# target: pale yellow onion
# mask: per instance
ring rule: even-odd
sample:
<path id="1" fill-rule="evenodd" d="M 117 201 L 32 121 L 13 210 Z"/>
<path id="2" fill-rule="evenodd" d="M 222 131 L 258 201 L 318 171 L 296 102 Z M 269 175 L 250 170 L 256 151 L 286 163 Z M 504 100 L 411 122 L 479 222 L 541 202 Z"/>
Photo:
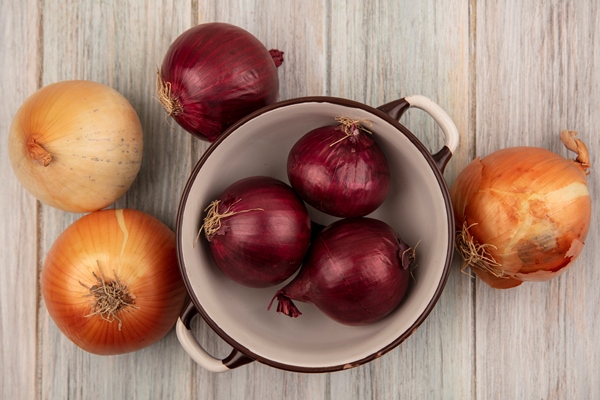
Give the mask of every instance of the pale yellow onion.
<path id="1" fill-rule="evenodd" d="M 561 138 L 566 147 L 578 153 L 577 160 L 568 160 L 550 151 L 534 147 L 516 147 L 499 150 L 483 158 L 474 160 L 460 173 L 451 189 L 451 193 L 457 229 L 457 249 L 469 267 L 487 284 L 496 288 L 508 288 L 520 285 L 524 281 L 544 281 L 559 275 L 569 267 L 582 251 L 591 220 L 591 202 L 586 179 L 587 171 L 590 166 L 588 152 L 583 142 L 574 138 L 576 131 L 562 131 Z"/>
<path id="2" fill-rule="evenodd" d="M 39 90 L 29 97 L 17 111 L 10 128 L 8 147 L 12 167 L 21 184 L 34 196 L 47 205 L 70 212 L 87 212 L 102 209 L 121 197 L 131 186 L 139 171 L 141 165 L 143 146 L 142 127 L 136 112 L 126 98 L 112 88 L 95 82 L 80 80 L 54 83 Z"/>
<path id="3" fill-rule="evenodd" d="M 41 287 L 44 301 L 50 315 L 60 330 L 79 347 L 91 353 L 103 355 L 124 353 L 138 350 L 154 343 L 166 335 L 174 325 L 182 309 L 187 293 L 178 268 L 175 233 L 159 220 L 144 212 L 128 209 L 106 209 L 87 214 L 68 227 L 56 240 L 47 254 L 41 274 Z"/>

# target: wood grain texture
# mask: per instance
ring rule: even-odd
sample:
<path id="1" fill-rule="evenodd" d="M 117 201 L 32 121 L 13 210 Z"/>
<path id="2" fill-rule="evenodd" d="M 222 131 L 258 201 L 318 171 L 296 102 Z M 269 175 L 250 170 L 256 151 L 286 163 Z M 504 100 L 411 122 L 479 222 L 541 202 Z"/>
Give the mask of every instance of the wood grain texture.
<path id="1" fill-rule="evenodd" d="M 37 283 L 38 257 L 38 241 L 36 230 L 37 202 L 18 182 L 12 170 L 7 150 L 8 134 L 11 122 L 21 103 L 38 89 L 39 77 L 39 15 L 36 1 L 2 3 L 0 18 L 0 71 L 6 78 L 3 83 L 3 100 L 0 104 L 0 134 L 2 141 L 0 148 L 0 180 L 2 184 L 0 203 L 3 210 L 2 227 L 0 231 L 0 307 L 0 399 L 20 398 L 35 398 L 35 389 L 37 348 L 37 312 L 39 292 Z M 17 70 L 20 77 L 14 76 Z"/>
<path id="2" fill-rule="evenodd" d="M 193 161 L 190 136 L 179 129 L 171 129 L 155 96 L 156 68 L 173 39 L 192 23 L 190 2 L 165 2 L 157 7 L 149 7 L 143 2 L 130 3 L 85 1 L 46 2 L 43 12 L 44 40 L 43 85 L 57 81 L 71 79 L 88 79 L 111 86 L 126 97 L 139 114 L 144 133 L 144 153 L 140 174 L 127 194 L 115 203 L 115 207 L 129 207 L 149 213 L 174 229 L 178 202 Z M 41 341 L 39 397 L 55 399 L 78 398 L 185 398 L 189 393 L 191 363 L 180 347 L 173 331 L 161 342 L 135 353 L 109 357 L 98 357 L 80 350 L 60 333 L 48 315 L 42 301 L 38 333 Z M 58 235 L 80 216 L 45 207 L 42 212 L 42 247 L 44 256 Z"/>
<path id="3" fill-rule="evenodd" d="M 89 79 L 109 85 L 127 97 L 140 116 L 145 136 L 144 158 L 140 175 L 127 194 L 113 205 L 147 211 L 174 229 L 179 199 L 190 171 L 208 146 L 165 119 L 155 96 L 155 72 L 172 40 L 198 22 L 221 21 L 239 25 L 259 38 L 268 47 L 285 51 L 285 63 L 279 68 L 280 100 L 311 95 L 333 95 L 376 106 L 414 93 L 430 97 L 452 117 L 460 133 L 460 145 L 443 174 L 449 184 L 476 155 L 485 155 L 504 147 L 522 145 L 545 147 L 566 157 L 574 157 L 561 144 L 557 134 L 564 128 L 577 130 L 589 147 L 593 166 L 600 151 L 599 120 L 600 98 L 600 4 L 591 0 L 572 2 L 546 0 L 538 2 L 465 0 L 385 1 L 331 0 L 298 2 L 274 0 L 175 1 L 163 0 L 151 4 L 141 1 L 43 1 L 3 2 L 0 26 L 0 72 L 4 78 L 5 99 L 0 106 L 0 135 L 6 142 L 11 118 L 25 98 L 43 85 L 66 79 Z M 39 269 L 54 239 L 81 214 L 70 214 L 41 205 L 20 186 L 11 170 L 5 146 L 0 146 L 0 176 L 4 185 L 0 198 L 5 209 L 0 251 L 0 399 L 154 398 L 335 400 L 340 399 L 600 399 L 596 370 L 600 369 L 599 323 L 600 299 L 598 258 L 600 213 L 594 208 L 585 250 L 572 268 L 559 278 L 504 291 L 494 290 L 460 272 L 461 262 L 456 258 L 446 288 L 428 319 L 402 345 L 365 366 L 329 374 L 296 374 L 254 363 L 223 374 L 212 374 L 198 367 L 182 349 L 173 332 L 157 344 L 128 355 L 101 357 L 83 352 L 62 335 L 48 315 L 39 293 Z M 434 153 L 443 143 L 440 130 L 424 112 L 411 109 L 401 121 Z M 200 344 L 216 357 L 225 357 L 231 348 L 198 317 L 191 326 Z M 600 196 L 597 172 L 593 169 L 588 179 L 592 200 Z"/>
<path id="4" fill-rule="evenodd" d="M 531 3 L 511 1 L 501 3 L 478 1 L 477 6 L 477 95 L 477 154 L 483 156 L 503 147 L 526 145 L 546 148 L 572 159 L 560 142 L 558 134 L 563 129 L 579 130 L 581 139 L 588 144 L 593 164 L 600 149 L 597 131 L 600 122 L 597 111 L 600 105 L 599 35 L 600 12 L 597 3 L 548 1 Z M 583 253 L 570 270 L 557 279 L 543 283 L 531 283 L 506 291 L 493 290 L 478 281 L 475 297 L 476 304 L 477 376 L 477 398 L 546 399 L 583 399 L 600 398 L 600 384 L 596 372 L 600 359 L 600 348 L 595 337 L 600 328 L 598 318 L 599 290 L 596 282 L 600 279 L 597 256 L 599 215 L 594 209 L 591 227 Z M 588 179 L 592 199 L 598 199 L 598 172 L 592 172 Z"/>

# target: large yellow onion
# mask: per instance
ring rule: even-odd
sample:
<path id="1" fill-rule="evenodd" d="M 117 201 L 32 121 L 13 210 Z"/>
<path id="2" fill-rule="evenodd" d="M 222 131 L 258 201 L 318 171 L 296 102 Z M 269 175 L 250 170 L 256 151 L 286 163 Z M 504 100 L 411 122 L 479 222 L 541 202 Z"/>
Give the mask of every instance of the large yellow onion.
<path id="1" fill-rule="evenodd" d="M 79 80 L 55 83 L 42 88 L 29 97 L 17 112 L 10 127 L 9 140 L 9 156 L 14 171 L 21 184 L 35 197 L 46 204 L 65 211 L 76 212 L 90 212 L 106 207 L 122 196 L 130 187 L 139 172 L 142 157 L 143 139 L 141 124 L 135 111 L 125 97 L 110 87 L 95 82 Z"/>
<path id="2" fill-rule="evenodd" d="M 591 202 L 586 179 L 590 164 L 587 149 L 584 143 L 575 138 L 576 132 L 563 130 L 560 137 L 566 147 L 578 154 L 576 160 L 568 160 L 550 151 L 534 147 L 516 147 L 499 150 L 481 159 L 477 158 L 460 173 L 451 189 L 451 194 L 458 233 L 456 238 L 457 250 L 474 273 L 493 288 L 511 288 L 519 285 L 524 281 L 544 281 L 559 275 L 569 267 L 582 251 L 591 219 Z"/>
<path id="3" fill-rule="evenodd" d="M 41 274 L 41 286 L 44 302 L 51 317 L 63 334 L 83 350 L 100 355 L 121 354 L 142 349 L 162 339 L 173 327 L 182 309 L 187 293 L 178 268 L 175 233 L 159 220 L 144 212 L 131 209 L 106 209 L 87 214 L 68 227 L 56 240 L 47 254 Z"/>

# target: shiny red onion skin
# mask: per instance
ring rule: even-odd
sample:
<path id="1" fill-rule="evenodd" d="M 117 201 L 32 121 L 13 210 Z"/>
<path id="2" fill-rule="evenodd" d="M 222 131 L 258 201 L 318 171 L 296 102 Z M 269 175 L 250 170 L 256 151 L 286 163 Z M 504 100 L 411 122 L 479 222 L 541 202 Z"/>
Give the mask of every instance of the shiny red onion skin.
<path id="1" fill-rule="evenodd" d="M 413 260 L 413 253 L 409 246 L 405 244 L 391 227 L 383 222 L 372 218 L 352 218 L 337 221 L 325 228 L 311 245 L 304 264 L 295 278 L 275 295 L 279 302 L 278 311 L 293 317 L 300 315 L 290 299 L 314 304 L 323 312 L 337 322 L 348 325 L 366 325 L 380 320 L 396 309 L 406 294 L 410 277 L 410 265 Z"/>
<path id="2" fill-rule="evenodd" d="M 243 117 L 277 100 L 279 88 L 276 61 L 262 43 L 250 33 L 234 25 L 216 22 L 200 24 L 185 31 L 170 46 L 164 58 L 160 73 L 165 83 L 170 83 L 172 96 L 178 100 L 184 111 L 171 115 L 179 125 L 198 138 L 212 142 L 216 140 L 222 132 Z"/>
<path id="3" fill-rule="evenodd" d="M 209 240 L 210 249 L 214 262 L 227 276 L 241 285 L 258 288 L 271 286 L 283 282 L 296 272 L 300 266 L 309 246 L 311 229 L 311 222 L 305 205 L 286 183 L 270 177 L 256 176 L 240 180 L 228 187 L 220 196 L 219 212 L 223 213 L 230 207 L 230 211 L 239 213 L 222 219 L 220 229 Z M 263 209 L 244 212 L 239 212 L 257 208 Z"/>
<path id="4" fill-rule="evenodd" d="M 388 193 L 390 184 L 390 170 L 386 157 L 378 145 L 368 133 L 360 132 L 335 143 L 347 135 L 339 126 L 324 126 L 308 132 L 295 144 L 288 155 L 287 166 L 288 179 L 291 185 L 306 203 L 321 211 L 330 215 L 343 218 L 364 216 L 376 210 L 384 201 Z"/>

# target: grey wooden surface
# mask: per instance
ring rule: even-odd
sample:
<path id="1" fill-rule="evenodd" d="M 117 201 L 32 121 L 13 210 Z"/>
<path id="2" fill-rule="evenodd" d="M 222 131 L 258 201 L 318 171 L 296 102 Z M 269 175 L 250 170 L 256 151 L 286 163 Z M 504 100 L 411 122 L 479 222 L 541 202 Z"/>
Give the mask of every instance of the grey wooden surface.
<path id="1" fill-rule="evenodd" d="M 461 263 L 457 257 L 443 295 L 425 323 L 398 348 L 365 366 L 330 374 L 295 374 L 255 363 L 218 376 L 202 370 L 184 353 L 173 332 L 153 346 L 128 355 L 101 357 L 83 352 L 62 335 L 48 315 L 39 290 L 39 274 L 46 254 L 58 234 L 81 215 L 60 212 L 37 202 L 20 185 L 12 173 L 5 147 L 10 123 L 20 104 L 39 87 L 65 79 L 89 79 L 112 86 L 128 98 L 140 115 L 145 135 L 144 159 L 140 175 L 129 192 L 114 205 L 145 210 L 173 228 L 180 194 L 191 169 L 208 145 L 167 124 L 154 94 L 155 70 L 171 42 L 186 29 L 200 22 L 223 21 L 238 25 L 253 33 L 268 47 L 285 51 L 285 62 L 279 70 L 281 100 L 308 95 L 334 95 L 376 106 L 410 94 L 424 94 L 438 103 L 456 122 L 462 141 L 444 173 L 449 185 L 472 158 L 507 146 L 528 145 L 547 148 L 570 158 L 557 137 L 561 129 L 579 130 L 595 164 L 600 146 L 600 4 L 596 0 L 492 1 L 476 0 L 370 1 L 210 0 L 105 1 L 85 0 L 0 0 L 0 74 L 3 78 L 0 106 L 0 165 L 2 220 L 0 235 L 0 399 L 8 399 L 402 399 L 600 399 L 600 344 L 596 341 L 600 330 L 600 263 L 598 259 L 600 215 L 594 203 L 591 228 L 583 254 L 569 272 L 547 283 L 526 284 L 506 291 L 495 290 L 460 272 Z M 424 112 L 410 110 L 402 121 L 433 151 L 441 147 L 440 131 Z M 198 317 L 192 327 L 201 344 L 214 354 L 224 356 L 230 348 Z M 593 169 L 588 181 L 593 201 L 599 197 L 597 169 Z"/>

